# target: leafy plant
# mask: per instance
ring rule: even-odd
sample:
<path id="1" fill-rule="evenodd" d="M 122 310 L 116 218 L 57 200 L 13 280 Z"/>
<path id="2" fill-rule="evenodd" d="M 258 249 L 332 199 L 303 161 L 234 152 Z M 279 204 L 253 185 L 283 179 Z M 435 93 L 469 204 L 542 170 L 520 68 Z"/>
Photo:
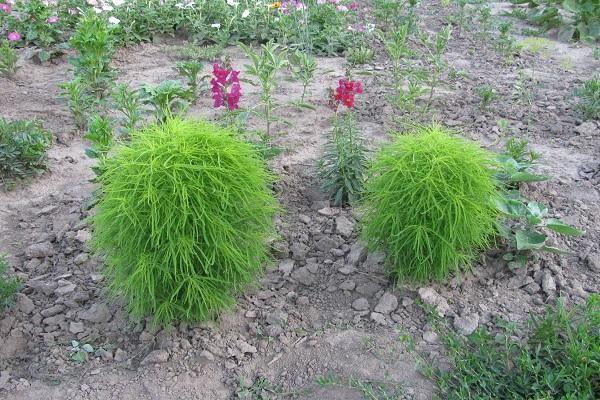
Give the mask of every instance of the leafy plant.
<path id="1" fill-rule="evenodd" d="M 72 340 L 71 342 L 71 346 L 69 349 L 69 356 L 71 360 L 77 363 L 83 363 L 88 360 L 89 355 L 94 353 L 94 349 L 93 346 L 87 343 L 82 345 L 78 341 Z"/>
<path id="2" fill-rule="evenodd" d="M 130 143 L 116 148 L 104 164 L 104 172 L 100 178 L 101 192 L 96 214 L 93 218 L 95 232 L 94 247 L 106 255 L 106 269 L 112 293 L 125 299 L 133 316 L 140 317 L 151 314 L 157 323 L 166 324 L 176 319 L 199 320 L 211 318 L 234 303 L 236 295 L 247 285 L 253 283 L 268 257 L 265 241 L 274 233 L 272 218 L 278 207 L 269 188 L 273 179 L 266 171 L 264 163 L 256 154 L 251 145 L 238 141 L 226 130 L 202 121 L 168 119 L 165 123 L 148 127 L 133 133 Z"/>
<path id="3" fill-rule="evenodd" d="M 0 117 L 0 183 L 10 183 L 16 178 L 23 178 L 40 173 L 46 170 L 46 163 L 47 159 L 46 152 L 52 141 L 52 137 L 50 133 L 43 129 L 42 124 L 35 120 L 25 120 L 9 121 Z"/>
<path id="4" fill-rule="evenodd" d="M 16 74 L 17 70 L 17 65 L 18 57 L 16 51 L 10 44 L 8 41 L 2 41 L 0 48 L 0 73 L 10 78 Z"/>
<path id="5" fill-rule="evenodd" d="M 88 130 L 85 138 L 91 141 L 91 147 L 86 149 L 85 152 L 88 157 L 98 159 L 98 165 L 92 167 L 92 170 L 96 173 L 97 177 L 103 173 L 103 164 L 109 152 L 114 144 L 113 123 L 108 117 L 95 114 L 91 116 L 88 126 Z"/>
<path id="6" fill-rule="evenodd" d="M 185 111 L 193 97 L 192 92 L 182 86 L 181 82 L 177 80 L 166 80 L 157 85 L 145 84 L 141 90 L 143 103 L 150 105 L 154 108 L 155 114 L 157 121 L 165 121 Z"/>
<path id="7" fill-rule="evenodd" d="M 416 128 L 416 133 L 397 136 L 393 143 L 381 149 L 370 168 L 365 193 L 364 203 L 366 210 L 363 233 L 371 248 L 385 251 L 391 274 L 397 278 L 421 281 L 434 279 L 441 280 L 468 263 L 477 255 L 477 251 L 490 246 L 495 231 L 496 211 L 493 200 L 497 195 L 492 169 L 493 157 L 474 143 L 453 135 L 436 124 Z"/>
<path id="8" fill-rule="evenodd" d="M 273 114 L 275 107 L 273 92 L 277 84 L 276 77 L 277 73 L 287 65 L 287 50 L 280 50 L 280 46 L 272 42 L 262 45 L 260 51 L 257 52 L 250 47 L 240 44 L 245 53 L 250 59 L 252 63 L 245 65 L 246 73 L 256 78 L 261 88 L 261 101 L 262 111 L 258 114 L 265 120 L 266 126 L 266 134 L 271 137 L 271 125 L 276 119 Z"/>
<path id="9" fill-rule="evenodd" d="M 81 17 L 73 34 L 69 42 L 72 48 L 77 52 L 76 56 L 71 58 L 70 62 L 74 67 L 74 76 L 81 79 L 81 84 L 84 84 L 87 92 L 92 96 L 99 100 L 103 99 L 106 91 L 110 89 L 114 81 L 116 74 L 110 66 L 115 48 L 114 28 L 108 23 L 102 15 L 96 13 L 90 9 Z"/>
<path id="10" fill-rule="evenodd" d="M 507 63 L 513 62 L 512 61 L 513 56 L 516 49 L 516 42 L 515 38 L 511 34 L 513 26 L 511 22 L 503 22 L 498 25 L 499 35 L 496 40 L 495 47 L 498 52 L 503 55 Z"/>
<path id="11" fill-rule="evenodd" d="M 360 46 L 358 47 L 354 47 L 349 49 L 346 56 L 349 63 L 354 66 L 359 65 L 363 65 L 372 62 L 375 56 L 374 52 L 371 48 L 364 46 Z"/>
<path id="12" fill-rule="evenodd" d="M 301 102 L 304 103 L 306 92 L 307 94 L 307 89 L 314 79 L 314 75 L 317 69 L 317 64 L 316 59 L 309 54 L 298 50 L 296 52 L 290 55 L 289 60 L 294 77 L 302 82 L 303 86 Z"/>
<path id="13" fill-rule="evenodd" d="M 439 390 L 448 400 L 477 399 L 595 399 L 600 396 L 600 382 L 597 377 L 600 365 L 600 304 L 597 295 L 591 295 L 585 305 L 575 306 L 569 310 L 560 302 L 540 317 L 533 317 L 525 334 L 521 334 L 514 323 L 500 321 L 497 334 L 481 329 L 468 336 L 459 335 L 442 322 L 438 322 L 439 337 L 445 342 L 452 367 L 436 374 Z M 520 340 L 517 335 L 525 337 Z"/>
<path id="14" fill-rule="evenodd" d="M 532 170 L 541 155 L 529 149 L 527 141 L 513 138 L 506 143 L 506 151 L 497 157 L 499 168 L 496 178 L 502 183 L 505 189 L 501 196 L 496 198 L 497 207 L 503 217 L 498 222 L 498 230 L 500 234 L 507 242 L 509 249 L 504 258 L 512 268 L 526 265 L 530 252 L 541 250 L 559 253 L 564 252 L 558 248 L 547 245 L 548 236 L 544 232 L 545 228 L 560 234 L 572 236 L 581 236 L 583 232 L 555 218 L 547 218 L 548 210 L 547 206 L 539 202 L 531 201 L 523 196 L 519 190 L 519 184 L 526 182 L 534 182 L 548 180 L 547 176 L 536 174 Z"/>
<path id="15" fill-rule="evenodd" d="M 124 116 L 124 122 L 122 122 L 125 129 L 126 133 L 130 133 L 135 130 L 138 123 L 142 119 L 142 114 L 141 110 L 142 102 L 139 92 L 140 91 L 130 90 L 128 84 L 117 84 L 113 92 L 113 100 L 115 108 Z"/>
<path id="16" fill-rule="evenodd" d="M 8 266 L 9 266 L 5 256 L 0 254 L 0 312 L 4 311 L 5 308 L 13 304 L 15 293 L 21 288 L 21 284 L 17 278 L 11 277 L 7 277 Z"/>
<path id="17" fill-rule="evenodd" d="M 85 129 L 87 123 L 88 111 L 92 108 L 94 101 L 87 92 L 86 86 L 83 82 L 81 77 L 77 77 L 72 80 L 58 85 L 61 90 L 59 96 L 67 101 L 68 108 L 72 115 L 77 128 L 81 130 Z"/>
<path id="18" fill-rule="evenodd" d="M 425 57 L 428 61 L 430 66 L 429 77 L 429 96 L 427 104 L 427 107 L 430 107 L 435 90 L 440 81 L 442 73 L 446 69 L 448 65 L 443 56 L 445 55 L 452 31 L 452 27 L 448 25 L 444 27 L 432 38 L 423 32 L 420 36 L 421 43 L 426 47 L 426 55 Z"/>
<path id="19" fill-rule="evenodd" d="M 206 60 L 211 62 L 219 58 L 223 52 L 224 47 L 220 44 L 203 46 L 199 46 L 194 43 L 190 43 L 184 48 L 180 52 L 181 56 L 189 60 L 194 61 Z"/>
<path id="20" fill-rule="evenodd" d="M 326 146 L 325 153 L 319 164 L 319 172 L 322 182 L 322 188 L 329 196 L 335 206 L 344 206 L 359 200 L 362 194 L 367 166 L 366 149 L 363 141 L 360 137 L 356 119 L 350 111 L 337 118 L 333 134 Z"/>
<path id="21" fill-rule="evenodd" d="M 600 5 L 597 1 L 591 0 L 511 0 L 515 4 L 528 4 L 527 20 L 532 23 L 539 25 L 542 32 L 555 28 L 559 29 L 558 35 L 560 39 L 567 41 L 574 39 L 592 42 L 600 38 Z"/>
<path id="22" fill-rule="evenodd" d="M 525 266 L 527 262 L 529 253 L 533 251 L 542 250 L 557 253 L 563 253 L 561 249 L 547 245 L 548 236 L 543 232 L 543 228 L 565 235 L 574 236 L 580 236 L 585 233 L 555 218 L 546 218 L 549 209 L 544 204 L 526 199 L 517 189 L 506 193 L 497 200 L 498 209 L 506 218 L 499 223 L 498 229 L 500 233 L 508 242 L 509 250 L 503 257 L 511 267 Z"/>
<path id="23" fill-rule="evenodd" d="M 198 76 L 202 69 L 202 64 L 197 61 L 184 61 L 177 63 L 175 68 L 181 75 L 187 79 L 187 82 L 194 99 L 196 98 L 197 94 L 199 81 Z"/>
<path id="24" fill-rule="evenodd" d="M 498 95 L 496 90 L 491 86 L 487 84 L 483 84 L 478 86 L 475 88 L 476 92 L 480 98 L 480 102 L 479 106 L 481 111 L 486 111 L 491 104 L 493 102 L 498 99 Z"/>
<path id="25" fill-rule="evenodd" d="M 600 119 L 600 79 L 591 79 L 584 82 L 583 86 L 578 89 L 576 93 L 579 99 L 578 109 L 585 118 L 592 119 Z"/>

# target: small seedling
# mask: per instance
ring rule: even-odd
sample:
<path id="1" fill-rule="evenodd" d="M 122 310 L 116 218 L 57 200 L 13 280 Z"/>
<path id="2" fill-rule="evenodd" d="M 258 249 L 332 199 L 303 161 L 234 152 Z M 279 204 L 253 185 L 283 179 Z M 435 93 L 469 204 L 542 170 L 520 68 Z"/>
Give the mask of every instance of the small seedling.
<path id="1" fill-rule="evenodd" d="M 0 316 L 4 309 L 13 304 L 14 300 L 14 296 L 21 286 L 19 280 L 13 277 L 7 277 L 8 265 L 8 261 L 4 255 L 0 254 Z"/>
<path id="2" fill-rule="evenodd" d="M 303 85 L 303 89 L 301 98 L 301 102 L 304 103 L 306 92 L 307 94 L 307 89 L 314 79 L 314 75 L 316 71 L 317 67 L 316 59 L 309 54 L 298 50 L 289 56 L 289 61 L 292 68 L 292 72 L 295 78 L 301 81 Z"/>
<path id="3" fill-rule="evenodd" d="M 166 80 L 157 85 L 146 84 L 141 88 L 142 98 L 142 103 L 153 106 L 157 121 L 163 122 L 167 119 L 182 113 L 186 110 L 193 96 L 190 90 L 184 88 L 179 80 Z"/>
<path id="4" fill-rule="evenodd" d="M 78 341 L 72 340 L 71 342 L 71 346 L 68 351 L 70 352 L 69 356 L 71 360 L 77 363 L 83 363 L 87 361 L 89 357 L 89 355 L 94 353 L 94 349 L 91 345 L 87 343 L 82 345 Z"/>
<path id="5" fill-rule="evenodd" d="M 178 62 L 175 67 L 175 68 L 182 76 L 186 78 L 190 90 L 194 97 L 194 102 L 196 98 L 199 81 L 198 76 L 202 69 L 202 65 L 200 62 L 192 60 L 193 61 L 188 61 Z"/>
<path id="6" fill-rule="evenodd" d="M 136 129 L 137 124 L 142 117 L 141 109 L 142 103 L 139 91 L 130 90 L 128 84 L 117 84 L 113 93 L 114 108 L 123 114 L 124 120 L 122 123 L 125 129 L 125 133 L 129 134 Z"/>
<path id="7" fill-rule="evenodd" d="M 496 89 L 491 86 L 487 84 L 482 84 L 484 85 L 477 86 L 475 89 L 480 99 L 479 107 L 482 112 L 487 111 L 489 107 L 492 103 L 498 99 L 498 95 Z"/>
<path id="8" fill-rule="evenodd" d="M 579 103 L 577 107 L 580 113 L 587 119 L 600 119 L 600 79 L 591 79 L 584 82 L 583 86 L 578 89 L 576 93 L 579 98 Z"/>
<path id="9" fill-rule="evenodd" d="M 375 56 L 374 52 L 371 48 L 364 46 L 360 46 L 358 47 L 354 47 L 349 49 L 346 56 L 348 61 L 352 66 L 363 65 L 372 62 Z"/>
<path id="10" fill-rule="evenodd" d="M 81 77 L 77 77 L 72 80 L 58 85 L 61 90 L 59 96 L 67 101 L 68 107 L 73 117 L 76 127 L 80 130 L 84 130 L 86 126 L 88 113 L 94 102 L 92 98 L 88 94 Z"/>
<path id="11" fill-rule="evenodd" d="M 18 57 L 16 51 L 10 44 L 8 41 L 3 41 L 0 47 L 0 73 L 1 73 L 11 79 L 16 73 L 18 68 L 17 65 Z"/>

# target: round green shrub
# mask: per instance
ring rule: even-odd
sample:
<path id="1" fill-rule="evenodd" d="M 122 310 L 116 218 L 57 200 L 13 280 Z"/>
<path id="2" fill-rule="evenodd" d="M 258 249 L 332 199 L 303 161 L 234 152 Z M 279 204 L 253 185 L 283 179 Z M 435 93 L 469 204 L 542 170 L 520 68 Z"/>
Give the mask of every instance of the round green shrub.
<path id="1" fill-rule="evenodd" d="M 273 179 L 251 146 L 234 138 L 228 131 L 206 122 L 174 119 L 133 133 L 130 143 L 116 149 L 114 155 L 106 160 L 100 182 L 99 202 L 93 218 L 95 248 L 106 255 L 106 267 L 113 293 L 124 298 L 132 315 L 140 317 L 151 313 L 157 323 L 164 324 L 176 319 L 201 320 L 213 318 L 221 310 L 233 304 L 237 293 L 256 279 L 269 255 L 266 242 L 273 234 L 273 217 L 278 207 L 269 187 Z"/>
<path id="2" fill-rule="evenodd" d="M 495 232 L 496 210 L 492 202 L 497 193 L 493 178 L 492 155 L 480 148 L 477 144 L 455 136 L 437 125 L 419 127 L 414 134 L 398 136 L 393 143 L 381 149 L 370 168 L 364 203 L 366 209 L 363 233 L 372 250 L 385 250 L 391 274 L 397 278 L 415 281 L 441 280 L 468 263 L 476 256 L 478 250 L 489 245 Z"/>

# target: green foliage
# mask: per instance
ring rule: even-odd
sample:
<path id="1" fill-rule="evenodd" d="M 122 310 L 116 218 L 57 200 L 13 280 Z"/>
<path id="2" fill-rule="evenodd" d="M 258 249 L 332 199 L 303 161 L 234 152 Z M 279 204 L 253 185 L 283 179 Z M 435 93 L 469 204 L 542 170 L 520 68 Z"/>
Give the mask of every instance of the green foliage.
<path id="1" fill-rule="evenodd" d="M 502 217 L 498 222 L 498 230 L 500 234 L 507 242 L 509 248 L 504 257 L 510 267 L 514 268 L 526 265 L 529 255 L 534 251 L 548 251 L 561 254 L 561 249 L 547 245 L 548 236 L 543 232 L 547 229 L 559 234 L 574 236 L 581 236 L 583 232 L 555 218 L 548 218 L 548 207 L 542 203 L 531 201 L 522 195 L 519 190 L 519 184 L 526 182 L 535 182 L 547 180 L 548 177 L 531 172 L 539 158 L 539 154 L 529 149 L 527 141 L 513 138 L 507 142 L 505 152 L 498 155 L 497 159 L 499 166 L 496 176 L 497 180 L 503 184 L 504 189 L 501 196 L 496 199 L 496 205 Z"/>
<path id="2" fill-rule="evenodd" d="M 288 64 L 287 57 L 287 50 L 281 50 L 279 45 L 272 42 L 261 45 L 260 50 L 256 51 L 251 47 L 240 44 L 240 46 L 252 63 L 244 65 L 247 74 L 256 78 L 261 89 L 261 99 L 262 111 L 258 114 L 265 120 L 266 126 L 266 135 L 271 136 L 271 125 L 276 119 L 273 114 L 275 107 L 275 102 L 273 96 L 273 91 L 277 85 L 276 75 Z"/>
<path id="3" fill-rule="evenodd" d="M 124 297 L 133 316 L 140 317 L 150 313 L 158 323 L 168 323 L 176 319 L 199 320 L 210 318 L 234 303 L 234 297 L 260 273 L 268 256 L 265 242 L 273 233 L 272 218 L 278 207 L 269 188 L 273 178 L 266 171 L 264 163 L 256 154 L 251 145 L 236 140 L 228 131 L 205 122 L 170 119 L 163 124 L 151 126 L 133 134 L 130 144 L 115 148 L 113 157 L 106 159 L 104 172 L 100 178 L 101 192 L 96 214 L 93 218 L 95 230 L 94 243 L 96 249 L 106 254 L 106 269 L 113 294 Z"/>
<path id="4" fill-rule="evenodd" d="M 481 329 L 467 337 L 455 333 L 443 324 L 439 330 L 440 336 L 446 344 L 453 367 L 448 371 L 439 373 L 438 379 L 439 390 L 448 400 L 487 399 L 504 399 L 509 400 L 532 399 L 546 400 L 557 399 L 600 399 L 600 382 L 598 375 L 600 368 L 600 305 L 597 295 L 591 295 L 584 306 L 576 306 L 568 311 L 560 301 L 555 308 L 549 308 L 545 315 L 533 318 L 523 340 L 516 339 L 517 330 L 515 324 L 502 322 L 498 333 L 494 334 Z"/>
<path id="5" fill-rule="evenodd" d="M 61 90 L 59 96 L 66 101 L 69 109 L 73 117 L 76 127 L 81 130 L 85 129 L 87 122 L 88 113 L 95 101 L 89 95 L 81 77 L 77 77 L 68 82 L 57 85 Z"/>
<path id="6" fill-rule="evenodd" d="M 91 147 L 86 149 L 85 152 L 88 157 L 98 159 L 98 165 L 92 167 L 92 170 L 96 173 L 97 177 L 103 173 L 103 163 L 114 144 L 114 129 L 112 121 L 106 116 L 102 116 L 95 114 L 91 116 L 88 126 L 88 130 L 85 138 L 91 141 Z"/>
<path id="7" fill-rule="evenodd" d="M 375 56 L 374 52 L 371 48 L 364 46 L 357 47 L 353 47 L 349 49 L 346 56 L 349 63 L 354 66 L 367 64 L 373 61 Z"/>
<path id="8" fill-rule="evenodd" d="M 419 2 L 418 0 L 405 0 L 401 1 L 397 0 L 373 0 L 373 13 L 376 19 L 381 22 L 381 24 L 385 30 L 391 30 L 395 27 L 405 24 L 409 20 L 413 19 Z M 407 8 L 407 12 L 403 11 Z"/>
<path id="9" fill-rule="evenodd" d="M 10 78 L 16 74 L 17 70 L 17 65 L 18 57 L 15 49 L 11 46 L 9 42 L 4 40 L 1 44 L 0 49 L 0 73 Z"/>
<path id="10" fill-rule="evenodd" d="M 117 84 L 112 95 L 115 109 L 121 113 L 124 117 L 122 124 L 125 129 L 125 133 L 128 134 L 135 130 L 138 123 L 142 117 L 141 106 L 142 108 L 142 101 L 139 92 L 134 90 L 130 90 L 128 84 Z"/>
<path id="11" fill-rule="evenodd" d="M 63 50 L 60 47 L 64 35 L 62 30 L 63 26 L 61 19 L 55 23 L 49 23 L 47 19 L 58 14 L 55 5 L 41 0 L 20 0 L 13 4 L 13 12 L 9 14 L 0 11 L 0 36 L 6 37 L 6 32 L 16 31 L 22 35 L 22 39 L 25 44 L 32 47 L 32 56 L 38 60 L 44 62 L 63 54 Z"/>
<path id="12" fill-rule="evenodd" d="M 579 99 L 578 109 L 585 118 L 590 119 L 600 119 L 600 79 L 591 79 L 584 82 L 583 86 L 578 89 L 576 93 Z"/>
<path id="13" fill-rule="evenodd" d="M 93 354 L 95 351 L 92 345 L 88 344 L 90 343 L 82 344 L 77 341 L 73 340 L 71 342 L 71 346 L 69 349 L 69 358 L 73 361 L 80 364 L 86 362 L 88 359 L 90 354 Z"/>
<path id="14" fill-rule="evenodd" d="M 365 180 L 367 159 L 364 141 L 360 138 L 356 119 L 351 112 L 347 112 L 337 119 L 333 134 L 326 146 L 324 157 L 319 164 L 319 172 L 322 182 L 322 187 L 336 206 L 344 206 L 359 200 L 362 193 Z"/>
<path id="15" fill-rule="evenodd" d="M 492 85 L 484 84 L 476 87 L 475 90 L 480 98 L 480 110 L 485 112 L 494 101 L 498 99 L 498 95 L 496 89 L 491 86 Z"/>
<path id="16" fill-rule="evenodd" d="M 194 43 L 190 43 L 180 51 L 180 55 L 185 58 L 192 61 L 199 61 L 204 60 L 212 62 L 219 58 L 222 55 L 224 48 L 221 44 L 210 45 L 204 46 L 199 46 Z"/>
<path id="17" fill-rule="evenodd" d="M 80 78 L 82 84 L 85 84 L 85 89 L 94 97 L 98 99 L 102 99 L 106 91 L 110 89 L 116 76 L 110 65 L 115 48 L 115 40 L 112 26 L 108 23 L 102 15 L 96 13 L 90 9 L 81 17 L 73 34 L 69 42 L 72 48 L 77 52 L 76 56 L 70 59 L 70 63 L 74 66 L 74 74 L 76 78 Z"/>
<path id="18" fill-rule="evenodd" d="M 528 4 L 528 11 L 526 17 L 529 22 L 540 26 L 540 30 L 544 32 L 551 29 L 558 28 L 559 32 L 558 35 L 561 40 L 568 41 L 572 39 L 578 39 L 584 41 L 595 41 L 600 38 L 600 3 L 596 0 L 511 0 L 515 4 Z"/>
<path id="19" fill-rule="evenodd" d="M 13 304 L 15 294 L 21 288 L 21 284 L 18 279 L 6 276 L 8 268 L 8 262 L 5 256 L 0 254 L 0 314 L 7 307 Z"/>
<path id="20" fill-rule="evenodd" d="M 301 102 L 304 102 L 308 86 L 312 83 L 317 67 L 316 59 L 306 52 L 298 50 L 289 56 L 289 62 L 292 68 L 292 73 L 296 79 L 300 80 L 303 85 L 303 89 L 301 98 Z"/>
<path id="21" fill-rule="evenodd" d="M 30 121 L 26 120 L 10 121 L 0 118 L 0 184 L 12 183 L 15 178 L 23 178 L 34 175 L 46 170 L 46 163 L 47 159 L 46 152 L 52 141 L 52 137 L 50 133 L 44 130 L 40 122 L 34 120 Z"/>
<path id="22" fill-rule="evenodd" d="M 460 267 L 469 263 L 477 254 L 478 250 L 488 247 L 495 232 L 495 221 L 497 214 L 493 201 L 497 194 L 493 178 L 492 156 L 474 143 L 455 136 L 437 125 L 418 127 L 416 133 L 396 137 L 394 142 L 380 150 L 371 168 L 366 187 L 364 203 L 366 210 L 363 233 L 371 248 L 385 250 L 391 274 L 397 278 L 417 281 L 445 279 L 450 273 L 459 271 Z"/>
<path id="23" fill-rule="evenodd" d="M 495 47 L 498 52 L 505 58 L 505 62 L 510 63 L 512 62 L 513 56 L 516 50 L 516 41 L 511 32 L 513 27 L 511 22 L 503 22 L 498 25 L 499 35 L 495 43 Z"/>
<path id="24" fill-rule="evenodd" d="M 176 80 L 166 80 L 157 85 L 145 84 L 141 90 L 143 103 L 153 107 L 157 121 L 161 122 L 178 115 L 184 112 L 193 98 L 193 93 L 189 90 L 184 88 L 180 81 Z"/>
<path id="25" fill-rule="evenodd" d="M 195 99 L 197 95 L 199 81 L 198 76 L 202 69 L 202 65 L 200 62 L 192 60 L 193 61 L 183 61 L 176 64 L 175 68 L 179 73 L 181 75 L 187 79 L 187 82 L 193 97 Z"/>

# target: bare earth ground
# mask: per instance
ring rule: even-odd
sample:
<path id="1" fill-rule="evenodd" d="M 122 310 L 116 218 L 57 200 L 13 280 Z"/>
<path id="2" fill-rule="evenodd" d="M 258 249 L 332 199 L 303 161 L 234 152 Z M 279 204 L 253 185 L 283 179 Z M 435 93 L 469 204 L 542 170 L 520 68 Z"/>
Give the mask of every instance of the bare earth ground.
<path id="1" fill-rule="evenodd" d="M 531 187 L 528 194 L 548 204 L 554 215 L 588 231 L 584 237 L 573 239 L 555 238 L 556 243 L 574 252 L 568 256 L 543 255 L 523 269 L 511 272 L 496 253 L 485 254 L 470 274 L 452 279 L 447 285 L 395 287 L 384 274 L 381 254 L 368 254 L 358 237 L 357 214 L 351 210 L 330 208 L 319 188 L 315 166 L 331 128 L 331 113 L 325 105 L 326 88 L 334 85 L 347 67 L 343 58 L 319 58 L 319 74 L 308 99 L 317 104 L 317 111 L 283 108 L 279 114 L 292 124 L 278 126 L 276 143 L 286 150 L 272 165 L 281 178 L 276 191 L 286 212 L 276 222 L 282 238 L 275 252 L 277 260 L 256 289 L 241 298 L 237 306 L 215 323 L 193 324 L 180 323 L 166 330 L 155 331 L 149 324 L 129 322 L 121 305 L 106 298 L 99 260 L 85 246 L 91 232 L 85 220 L 92 187 L 91 160 L 84 155 L 85 143 L 76 135 L 67 109 L 57 98 L 56 84 L 69 79 L 68 66 L 63 60 L 56 65 L 25 64 L 14 82 L 0 78 L 2 116 L 12 119 L 38 117 L 59 139 L 50 152 L 50 172 L 15 191 L 0 194 L 0 250 L 7 253 L 14 271 L 25 283 L 15 306 L 0 321 L 0 399 L 229 399 L 261 388 L 273 398 L 342 400 L 362 399 L 364 393 L 350 379 L 363 384 L 382 383 L 400 399 L 432 399 L 434 385 L 417 372 L 417 361 L 401 338 L 410 333 L 419 351 L 432 358 L 443 352 L 421 309 L 413 303 L 417 299 L 436 304 L 457 329 L 467 331 L 476 326 L 491 326 L 500 318 L 522 323 L 561 295 L 570 304 L 583 302 L 590 293 L 599 292 L 600 146 L 598 123 L 581 121 L 574 112 L 573 88 L 592 76 L 599 63 L 591 58 L 591 49 L 555 42 L 549 54 L 518 56 L 513 65 L 505 66 L 492 47 L 468 32 L 452 40 L 447 58 L 452 66 L 466 74 L 459 78 L 447 78 L 436 99 L 437 119 L 487 146 L 500 142 L 496 120 L 506 118 L 514 129 L 525 136 L 526 115 L 513 94 L 519 68 L 532 72 L 539 81 L 533 113 L 534 123 L 527 135 L 535 149 L 543 153 L 543 171 L 554 179 Z M 134 85 L 178 78 L 172 68 L 177 58 L 172 46 L 184 44 L 176 41 L 159 45 L 141 45 L 120 51 L 115 60 L 121 81 Z M 386 105 L 386 62 L 381 53 L 364 79 L 366 93 L 357 99 L 360 126 L 372 149 L 388 139 L 387 130 L 393 126 L 392 109 Z M 473 87 L 483 83 L 494 84 L 502 98 L 482 115 Z M 70 361 L 68 349 L 71 339 L 90 344 L 101 351 L 81 366 Z M 283 103 L 300 97 L 299 84 L 283 78 L 277 96 Z M 446 18 L 435 3 L 424 5 L 428 26 L 437 31 Z M 193 116 L 214 118 L 210 98 L 206 93 L 190 111 Z M 257 102 L 258 90 L 245 84 L 243 102 L 248 106 Z M 245 63 L 234 48 L 229 50 L 236 68 Z M 315 380 L 327 376 L 329 384 L 318 385 Z"/>

